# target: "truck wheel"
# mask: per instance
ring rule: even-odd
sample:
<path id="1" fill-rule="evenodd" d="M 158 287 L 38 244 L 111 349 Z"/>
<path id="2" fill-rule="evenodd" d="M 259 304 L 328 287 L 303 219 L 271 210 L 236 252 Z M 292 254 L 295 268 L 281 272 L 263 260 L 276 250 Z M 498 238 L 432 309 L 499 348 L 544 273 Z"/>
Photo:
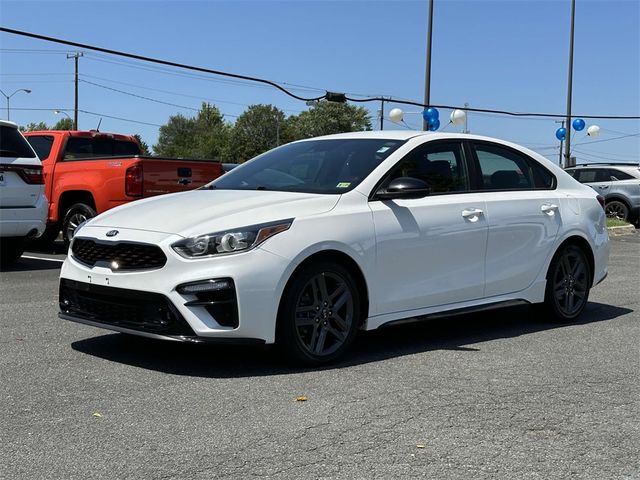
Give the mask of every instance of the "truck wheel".
<path id="1" fill-rule="evenodd" d="M 0 239 L 0 265 L 4 266 L 14 262 L 22 256 L 25 246 L 25 237 L 5 237 Z"/>
<path id="2" fill-rule="evenodd" d="M 66 245 L 69 245 L 74 235 L 76 229 L 80 224 L 86 220 L 96 216 L 96 211 L 91 207 L 85 204 L 77 203 L 71 206 L 67 211 L 64 217 L 62 225 L 62 231 L 63 239 Z"/>

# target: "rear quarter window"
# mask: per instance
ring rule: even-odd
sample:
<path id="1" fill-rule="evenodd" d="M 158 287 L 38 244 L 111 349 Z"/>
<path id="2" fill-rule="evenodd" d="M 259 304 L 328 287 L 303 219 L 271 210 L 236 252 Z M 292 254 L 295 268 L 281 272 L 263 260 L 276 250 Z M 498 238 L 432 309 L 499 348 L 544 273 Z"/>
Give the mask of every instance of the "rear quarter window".
<path id="1" fill-rule="evenodd" d="M 0 125 L 0 156 L 5 158 L 10 157 L 35 158 L 36 154 L 20 132 L 16 128 L 3 125 Z"/>
<path id="2" fill-rule="evenodd" d="M 36 136 L 30 136 L 26 137 L 28 142 L 35 151 L 39 158 L 43 161 L 47 159 L 50 155 L 54 139 L 53 136 L 38 135 Z"/>

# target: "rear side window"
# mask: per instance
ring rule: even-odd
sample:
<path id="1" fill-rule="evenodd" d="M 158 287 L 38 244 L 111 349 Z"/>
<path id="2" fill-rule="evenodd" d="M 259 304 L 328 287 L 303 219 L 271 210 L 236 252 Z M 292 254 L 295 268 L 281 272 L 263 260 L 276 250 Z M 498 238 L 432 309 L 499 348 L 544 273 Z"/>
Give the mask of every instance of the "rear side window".
<path id="1" fill-rule="evenodd" d="M 537 162 L 526 155 L 498 145 L 481 143 L 474 144 L 481 177 L 480 181 L 482 190 L 516 190 L 549 189 L 554 188 L 554 176 Z"/>
<path id="2" fill-rule="evenodd" d="M 70 137 L 65 148 L 64 160 L 86 159 L 106 157 L 140 155 L 140 150 L 138 146 L 135 142 L 127 141 L 121 141 L 103 137 Z"/>
<path id="3" fill-rule="evenodd" d="M 635 178 L 631 175 L 627 173 L 620 170 L 614 169 L 610 169 L 609 172 L 611 179 L 611 180 L 615 181 L 626 180 L 631 180 Z"/>
<path id="4" fill-rule="evenodd" d="M 30 145 L 16 128 L 3 125 L 0 125 L 0 157 L 12 157 L 33 158 L 37 157 Z"/>
<path id="5" fill-rule="evenodd" d="M 611 177 L 607 169 L 603 169 L 585 168 L 586 169 L 576 170 L 577 175 L 575 177 L 579 182 L 584 183 L 603 182 L 607 182 L 611 181 Z"/>
<path id="6" fill-rule="evenodd" d="M 52 136 L 36 135 L 38 136 L 32 136 L 26 137 L 28 142 L 35 151 L 39 158 L 44 161 L 49 157 L 53 145 L 54 137 Z"/>

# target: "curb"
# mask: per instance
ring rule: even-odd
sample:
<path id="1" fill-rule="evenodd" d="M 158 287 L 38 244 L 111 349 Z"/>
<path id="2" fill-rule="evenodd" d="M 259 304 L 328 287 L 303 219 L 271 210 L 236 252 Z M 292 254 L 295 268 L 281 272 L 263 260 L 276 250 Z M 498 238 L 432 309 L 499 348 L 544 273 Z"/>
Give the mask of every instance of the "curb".
<path id="1" fill-rule="evenodd" d="M 609 234 L 609 236 L 618 236 L 634 234 L 636 233 L 636 228 L 632 225 L 627 225 L 625 226 L 624 226 L 607 227 Z"/>

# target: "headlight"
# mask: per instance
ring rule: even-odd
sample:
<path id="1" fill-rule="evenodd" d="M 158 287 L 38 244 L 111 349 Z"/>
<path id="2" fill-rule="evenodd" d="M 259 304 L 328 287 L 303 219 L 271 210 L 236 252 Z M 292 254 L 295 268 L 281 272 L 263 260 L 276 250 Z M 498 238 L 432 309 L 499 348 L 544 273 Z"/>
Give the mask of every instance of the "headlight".
<path id="1" fill-rule="evenodd" d="M 198 258 L 216 255 L 236 253 L 249 250 L 257 246 L 276 234 L 288 230 L 294 219 L 289 219 L 276 222 L 255 225 L 242 228 L 193 237 L 182 240 L 173 244 L 172 247 L 178 254 L 185 258 Z"/>

